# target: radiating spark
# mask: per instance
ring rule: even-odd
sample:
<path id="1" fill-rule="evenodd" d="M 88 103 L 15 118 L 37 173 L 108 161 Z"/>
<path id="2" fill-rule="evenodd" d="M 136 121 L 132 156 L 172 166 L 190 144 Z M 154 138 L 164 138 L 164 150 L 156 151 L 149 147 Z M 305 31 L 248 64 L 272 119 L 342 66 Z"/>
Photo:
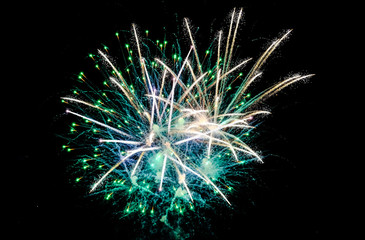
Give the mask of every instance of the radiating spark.
<path id="1" fill-rule="evenodd" d="M 162 187 L 164 175 L 166 167 L 166 163 L 167 157 L 165 154 L 164 159 L 163 165 L 162 169 L 161 178 L 159 189 L 159 191 L 162 191 Z"/>
<path id="2" fill-rule="evenodd" d="M 66 113 L 69 113 L 82 118 L 95 123 L 99 125 L 109 129 L 113 131 L 122 135 L 129 136 L 127 137 L 132 137 L 132 136 L 115 128 L 112 127 L 93 119 L 82 115 L 71 111 L 70 110 L 66 110 Z"/>
<path id="3" fill-rule="evenodd" d="M 100 144 L 101 143 L 105 142 L 109 143 L 107 142 L 112 143 L 120 143 L 134 145 L 139 145 L 144 143 L 142 142 L 130 141 L 122 140 L 106 139 L 99 139 Z"/>
<path id="4" fill-rule="evenodd" d="M 95 108 L 102 111 L 107 111 L 105 110 L 100 107 L 93 104 L 89 103 L 88 102 L 73 98 L 67 97 L 61 97 L 61 99 L 69 101 L 74 102 L 80 103 L 86 105 L 90 107 Z"/>

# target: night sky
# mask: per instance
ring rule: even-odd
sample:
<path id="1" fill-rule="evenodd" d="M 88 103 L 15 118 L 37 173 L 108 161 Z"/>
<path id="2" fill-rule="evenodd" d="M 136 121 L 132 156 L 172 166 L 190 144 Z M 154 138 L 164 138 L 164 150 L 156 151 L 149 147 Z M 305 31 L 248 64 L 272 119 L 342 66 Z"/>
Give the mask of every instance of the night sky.
<path id="1" fill-rule="evenodd" d="M 87 56 L 90 52 L 94 52 L 104 44 L 117 47 L 115 32 L 130 29 L 131 23 L 136 23 L 141 30 L 148 29 L 152 39 L 163 35 L 163 26 L 169 31 L 174 31 L 178 25 L 182 26 L 183 17 L 188 17 L 194 25 L 200 28 L 195 40 L 206 41 L 200 44 L 207 47 L 211 36 L 227 24 L 228 14 L 235 7 L 244 7 L 244 19 L 237 42 L 242 45 L 243 57 L 257 58 L 270 41 L 288 29 L 294 29 L 289 40 L 284 42 L 273 57 L 266 63 L 264 79 L 268 78 L 279 79 L 295 72 L 317 74 L 309 81 L 285 90 L 283 94 L 268 101 L 273 114 L 260 125 L 261 136 L 258 140 L 257 148 L 274 155 L 265 159 L 265 164 L 257 167 L 264 184 L 253 189 L 250 195 L 256 201 L 249 205 L 244 198 L 238 204 L 242 208 L 225 221 L 220 223 L 220 217 L 213 218 L 212 223 L 216 239 L 250 239 L 254 236 L 277 237 L 289 236 L 295 239 L 299 236 L 312 237 L 336 233 L 339 229 L 333 228 L 330 223 L 337 214 L 330 205 L 333 201 L 333 188 L 338 181 L 328 165 L 335 162 L 336 155 L 327 143 L 335 137 L 329 118 L 333 114 L 329 94 L 334 92 L 330 86 L 338 81 L 331 72 L 335 56 L 332 51 L 337 44 L 336 30 L 339 23 L 336 10 L 338 6 L 319 5 L 312 1 L 271 1 L 265 4 L 258 1 L 240 1 L 224 0 L 214 4 L 206 0 L 168 1 L 116 1 L 88 1 L 75 3 L 71 1 L 50 1 L 44 4 L 13 5 L 12 9 L 17 20 L 12 30 L 14 50 L 12 64 L 14 68 L 11 85 L 7 89 L 17 101 L 11 101 L 9 119 L 12 129 L 8 148 L 11 177 L 11 194 L 7 194 L 11 201 L 12 214 L 10 221 L 14 237 L 38 237 L 46 239 L 62 238 L 73 239 L 133 239 L 138 229 L 133 229 L 133 224 L 116 220 L 107 204 L 96 202 L 83 198 L 85 192 L 77 192 L 69 182 L 66 172 L 67 164 L 61 151 L 63 141 L 56 136 L 67 130 L 69 122 L 64 115 L 65 109 L 59 98 L 68 94 L 73 85 L 75 75 L 93 65 Z M 203 234 L 198 234 L 196 239 L 204 239 Z"/>

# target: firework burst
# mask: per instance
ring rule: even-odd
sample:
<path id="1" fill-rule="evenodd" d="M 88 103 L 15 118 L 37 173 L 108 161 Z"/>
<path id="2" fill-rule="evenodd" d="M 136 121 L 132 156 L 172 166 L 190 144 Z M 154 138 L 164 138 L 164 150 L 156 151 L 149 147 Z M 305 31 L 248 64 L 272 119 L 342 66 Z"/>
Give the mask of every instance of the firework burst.
<path id="1" fill-rule="evenodd" d="M 75 182 L 89 184 L 90 194 L 97 194 L 124 206 L 121 215 L 125 216 L 134 213 L 151 216 L 169 227 L 173 225 L 170 220 L 216 203 L 231 205 L 230 196 L 236 184 L 229 176 L 240 175 L 244 170 L 244 165 L 250 162 L 263 163 L 262 156 L 250 145 L 249 134 L 255 127 L 256 119 L 271 112 L 258 108 L 258 103 L 290 85 L 313 75 L 292 75 L 254 96 L 248 92 L 252 84 L 261 77 L 263 64 L 283 40 L 287 38 L 291 31 L 287 31 L 272 43 L 256 61 L 250 58 L 238 62 L 234 58 L 237 32 L 242 16 L 242 10 L 233 9 L 228 32 L 219 31 L 210 48 L 201 55 L 196 45 L 189 21 L 184 19 L 186 36 L 190 43 L 184 53 L 177 38 L 170 48 L 167 41 L 149 43 L 143 40 L 135 25 L 132 25 L 133 44 L 124 44 L 128 54 L 125 67 L 121 67 L 111 58 L 107 47 L 90 56 L 104 76 L 103 89 L 92 83 L 82 71 L 77 78 L 84 86 L 74 90 L 72 95 L 61 98 L 67 106 L 66 112 L 78 119 L 72 124 L 68 141 L 63 147 L 64 151 L 74 152 L 77 159 L 75 174 L 77 174 Z M 150 45 L 158 50 L 158 55 L 151 57 Z M 252 66 L 246 75 L 239 72 L 248 65 Z"/>

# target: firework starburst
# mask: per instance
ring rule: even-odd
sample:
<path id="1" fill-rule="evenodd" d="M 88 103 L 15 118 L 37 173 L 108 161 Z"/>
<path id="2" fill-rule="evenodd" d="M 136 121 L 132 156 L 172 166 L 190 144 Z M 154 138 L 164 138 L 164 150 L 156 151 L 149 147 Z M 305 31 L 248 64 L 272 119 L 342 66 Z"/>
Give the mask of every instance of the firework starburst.
<path id="1" fill-rule="evenodd" d="M 257 103 L 288 86 L 313 75 L 292 75 L 254 96 L 249 93 L 250 86 L 262 75 L 261 68 L 267 59 L 292 30 L 287 31 L 272 43 L 256 61 L 250 58 L 239 61 L 234 60 L 236 37 L 243 10 L 234 10 L 230 19 L 230 24 L 227 34 L 220 30 L 210 48 L 201 55 L 196 45 L 189 20 L 184 19 L 184 25 L 190 44 L 184 53 L 177 39 L 170 49 L 167 41 L 149 43 L 158 50 L 158 54 L 152 57 L 148 42 L 143 40 L 135 25 L 132 25 L 133 44 L 124 44 L 128 54 L 127 66 L 121 67 L 110 57 L 108 47 L 89 56 L 95 61 L 95 67 L 104 74 L 103 89 L 92 83 L 82 71 L 77 78 L 83 86 L 74 90 L 72 95 L 61 98 L 67 106 L 66 112 L 76 118 L 77 122 L 72 123 L 69 141 L 62 147 L 67 151 L 73 151 L 77 157 L 76 182 L 83 182 L 90 185 L 90 193 L 102 195 L 105 199 L 124 204 L 123 216 L 135 213 L 152 216 L 159 221 L 170 225 L 169 217 L 196 211 L 196 208 L 207 207 L 217 202 L 230 206 L 230 195 L 236 184 L 229 176 L 241 173 L 248 162 L 263 162 L 262 158 L 249 141 L 249 134 L 255 127 L 256 119 L 271 112 L 259 108 Z M 246 75 L 239 72 L 248 65 L 252 66 Z"/>

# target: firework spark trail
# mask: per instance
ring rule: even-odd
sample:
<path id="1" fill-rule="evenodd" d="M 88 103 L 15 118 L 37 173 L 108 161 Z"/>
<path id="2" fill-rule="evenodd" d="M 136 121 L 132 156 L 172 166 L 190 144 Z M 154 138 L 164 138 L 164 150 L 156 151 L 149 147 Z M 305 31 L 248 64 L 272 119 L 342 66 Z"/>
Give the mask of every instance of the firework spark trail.
<path id="1" fill-rule="evenodd" d="M 132 137 L 132 136 L 117 129 L 100 122 L 91 118 L 87 117 L 77 113 L 73 112 L 69 110 L 66 110 L 66 113 L 69 113 L 82 118 L 95 123 L 99 125 L 109 129 L 115 132 L 125 136 Z"/>
<path id="2" fill-rule="evenodd" d="M 88 101 L 75 97 L 61 97 L 62 101 L 77 109 L 77 111 L 66 110 L 66 112 L 87 122 L 74 125 L 81 125 L 85 130 L 74 137 L 75 141 L 89 133 L 99 134 L 85 139 L 96 152 L 103 148 L 102 153 L 82 158 L 83 169 L 91 169 L 91 161 L 98 165 L 99 174 L 94 176 L 90 192 L 101 193 L 110 191 L 106 199 L 119 193 L 130 201 L 126 208 L 125 212 L 130 214 L 132 205 L 138 205 L 141 212 L 145 214 L 145 209 L 150 206 L 151 214 L 157 215 L 156 208 L 161 207 L 159 217 L 164 222 L 177 200 L 203 207 L 207 206 L 207 201 L 202 198 L 204 194 L 217 198 L 230 205 L 229 194 L 230 185 L 235 185 L 226 176 L 233 166 L 239 166 L 246 160 L 263 162 L 262 157 L 250 146 L 246 136 L 255 126 L 250 122 L 258 116 L 271 114 L 271 112 L 253 108 L 260 102 L 290 85 L 314 75 L 293 75 L 252 97 L 247 91 L 254 81 L 262 75 L 261 68 L 280 43 L 289 36 L 292 30 L 288 31 L 269 46 L 253 65 L 244 78 L 234 74 L 253 60 L 249 58 L 231 67 L 237 34 L 243 10 L 233 9 L 227 37 L 222 30 L 218 32 L 216 49 L 210 53 L 213 58 L 202 66 L 188 19 L 183 20 L 191 45 L 185 58 L 173 58 L 174 64 L 167 60 L 166 45 L 158 45 L 162 56 L 158 57 L 150 57 L 144 49 L 147 45 L 142 40 L 134 23 L 131 29 L 138 55 L 129 59 L 134 70 L 132 75 L 124 76 L 105 51 L 98 50 L 99 59 L 104 63 L 108 90 L 102 94 L 94 90 L 95 95 L 101 97 L 103 104 L 99 104 L 87 91 L 83 92 Z M 244 79 L 237 86 L 236 91 L 231 89 L 232 84 L 240 79 Z M 107 180 L 115 177 L 116 187 Z M 81 79 L 85 82 L 86 76 L 82 74 Z M 123 195 L 122 188 L 129 194 Z M 97 60 L 97 56 L 92 56 L 93 61 Z M 68 151 L 73 149 L 65 145 Z M 132 57 L 128 44 L 127 49 Z M 234 93 L 228 94 L 229 89 Z"/>

